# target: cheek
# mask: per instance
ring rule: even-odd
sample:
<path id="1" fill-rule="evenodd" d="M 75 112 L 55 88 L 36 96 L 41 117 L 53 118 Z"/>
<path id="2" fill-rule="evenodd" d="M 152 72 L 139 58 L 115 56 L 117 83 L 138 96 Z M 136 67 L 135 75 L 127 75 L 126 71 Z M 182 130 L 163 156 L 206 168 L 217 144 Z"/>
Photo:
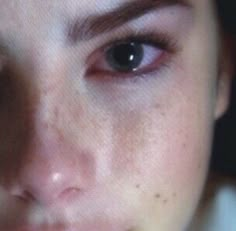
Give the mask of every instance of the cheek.
<path id="1" fill-rule="evenodd" d="M 199 183 L 203 180 L 208 163 L 210 142 L 211 132 L 210 124 L 207 124 L 204 118 L 204 115 L 192 115 L 193 109 L 189 113 L 190 108 L 181 108 L 184 109 L 178 112 L 173 112 L 178 119 L 174 121 L 169 121 L 165 128 L 166 130 L 156 135 L 161 136 L 160 141 L 156 143 L 157 157 L 156 161 L 160 164 L 156 170 L 157 174 L 165 178 L 170 187 L 176 187 L 178 191 L 183 191 L 183 187 L 187 190 L 188 186 L 193 185 L 193 187 L 199 187 Z M 183 117 L 182 113 L 186 114 Z"/>
<path id="2" fill-rule="evenodd" d="M 168 182 L 172 184 L 177 184 L 181 187 L 191 181 L 191 179 L 197 177 L 205 171 L 210 150 L 212 126 L 212 121 L 211 121 L 208 102 L 202 98 L 191 94 L 195 89 L 185 86 L 181 86 L 190 90 L 178 91 L 174 89 L 169 89 L 172 93 L 171 97 L 165 97 L 157 103 L 154 103 L 148 107 L 129 115 L 127 115 L 125 120 L 120 120 L 117 124 L 115 129 L 117 138 L 115 148 L 116 157 L 114 160 L 115 169 L 124 173 L 124 168 L 131 174 L 136 174 L 143 178 L 147 177 L 149 183 L 153 178 Z M 199 94 L 204 94 L 204 92 L 199 92 Z"/>
<path id="3" fill-rule="evenodd" d="M 196 205 L 201 193 L 207 172 L 211 148 L 212 133 L 213 129 L 212 106 L 212 91 L 206 85 L 205 77 L 209 79 L 209 75 L 198 79 L 195 75 L 190 79 L 186 74 L 173 77 L 179 80 L 168 85 L 166 93 L 161 96 L 153 97 L 151 105 L 143 106 L 132 113 L 124 113 L 123 119 L 120 119 L 115 128 L 116 133 L 113 152 L 113 172 L 117 179 L 124 179 L 129 190 L 131 186 L 136 190 L 137 200 L 141 207 L 141 213 L 144 217 L 144 211 L 157 217 L 163 217 L 165 213 L 168 218 L 173 217 L 178 220 L 186 218 L 191 215 Z"/>

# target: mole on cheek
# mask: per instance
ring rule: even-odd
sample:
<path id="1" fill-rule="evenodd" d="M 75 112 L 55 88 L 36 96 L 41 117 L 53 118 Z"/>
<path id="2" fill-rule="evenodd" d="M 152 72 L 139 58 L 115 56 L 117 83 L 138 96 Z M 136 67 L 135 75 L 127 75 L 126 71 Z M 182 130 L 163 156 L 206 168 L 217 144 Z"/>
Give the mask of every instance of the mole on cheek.
<path id="1" fill-rule="evenodd" d="M 162 196 L 158 193 L 156 193 L 155 196 L 155 198 L 160 198 Z"/>
<path id="2" fill-rule="evenodd" d="M 161 112 L 161 116 L 165 117 L 166 116 L 165 112 Z"/>
<path id="3" fill-rule="evenodd" d="M 140 184 L 136 184 L 136 188 L 140 188 Z"/>
<path id="4" fill-rule="evenodd" d="M 166 199 L 165 199 L 163 200 L 163 204 L 165 204 L 169 201 Z"/>
<path id="5" fill-rule="evenodd" d="M 201 163 L 199 163 L 198 166 L 198 170 L 202 169 L 201 168 Z"/>
<path id="6" fill-rule="evenodd" d="M 154 109 L 158 109 L 162 106 L 158 103 L 157 104 L 156 103 L 154 107 L 156 108 Z"/>

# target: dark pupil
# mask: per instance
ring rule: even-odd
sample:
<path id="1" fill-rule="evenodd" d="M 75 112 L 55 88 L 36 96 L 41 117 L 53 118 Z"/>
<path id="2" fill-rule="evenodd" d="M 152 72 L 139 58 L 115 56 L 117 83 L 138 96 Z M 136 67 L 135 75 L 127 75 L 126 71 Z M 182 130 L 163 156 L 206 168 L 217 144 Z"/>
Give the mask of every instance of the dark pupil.
<path id="1" fill-rule="evenodd" d="M 125 43 L 117 45 L 109 50 L 108 49 L 107 56 L 107 60 L 109 64 L 110 64 L 112 68 L 118 71 L 124 72 L 128 71 L 132 71 L 138 67 L 140 65 L 143 58 L 143 46 L 138 43 L 131 42 L 129 43 Z"/>

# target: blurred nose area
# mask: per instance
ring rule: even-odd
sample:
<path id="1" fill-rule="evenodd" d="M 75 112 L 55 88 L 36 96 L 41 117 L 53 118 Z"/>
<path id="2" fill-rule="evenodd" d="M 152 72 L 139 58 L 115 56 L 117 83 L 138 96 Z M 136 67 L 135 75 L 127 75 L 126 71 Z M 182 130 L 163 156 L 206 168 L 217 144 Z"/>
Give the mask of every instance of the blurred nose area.
<path id="1" fill-rule="evenodd" d="M 73 149 L 66 141 L 59 140 L 55 137 L 49 137 L 50 130 L 41 123 L 40 134 L 35 137 L 36 140 L 27 147 L 21 155 L 21 159 L 19 167 L 17 171 L 17 176 L 11 180 L 11 185 L 9 189 L 9 193 L 14 196 L 27 202 L 33 202 L 45 206 L 51 206 L 69 199 L 79 199 L 79 197 L 88 187 L 93 177 L 92 172 L 85 174 L 86 169 L 91 169 L 93 166 L 93 161 L 90 154 L 78 148 L 77 150 Z"/>
<path id="2" fill-rule="evenodd" d="M 95 172 L 94 159 L 94 155 L 88 150 L 81 146 L 79 140 L 76 144 L 71 142 L 74 137 L 70 137 L 66 122 L 70 116 L 67 103 L 69 96 L 61 94 L 64 92 L 69 92 L 63 81 L 66 79 L 62 64 L 55 59 L 50 65 L 47 63 L 48 58 L 41 57 L 40 61 L 40 65 L 37 65 L 38 55 L 36 59 L 32 58 L 24 68 L 25 72 L 21 73 L 24 79 L 29 79 L 34 75 L 33 79 L 38 81 L 30 85 L 29 90 L 34 93 L 34 97 L 28 96 L 27 103 L 23 103 L 15 106 L 24 108 L 19 110 L 24 114 L 20 116 L 23 122 L 22 123 L 26 124 L 28 136 L 24 137 L 24 147 L 8 155 L 18 156 L 18 162 L 16 168 L 14 158 L 7 164 L 8 168 L 3 172 L 1 177 L 4 178 L 4 183 L 6 190 L 10 195 L 27 202 L 39 204 L 45 206 L 51 206 L 70 199 L 75 200 L 79 200 L 79 198 L 88 188 L 92 184 Z M 76 110 L 79 116 L 79 106 Z M 64 124 L 60 121 L 63 117 Z M 37 54 L 32 51 L 31 54 Z"/>

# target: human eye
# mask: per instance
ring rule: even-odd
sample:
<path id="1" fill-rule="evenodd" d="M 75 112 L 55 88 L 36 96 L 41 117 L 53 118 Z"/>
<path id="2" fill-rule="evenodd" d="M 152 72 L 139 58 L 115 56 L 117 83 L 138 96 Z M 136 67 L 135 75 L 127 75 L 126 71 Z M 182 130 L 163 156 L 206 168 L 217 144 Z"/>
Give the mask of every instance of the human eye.
<path id="1" fill-rule="evenodd" d="M 143 33 L 139 32 L 139 33 L 129 35 L 123 38 L 118 39 L 114 40 L 100 48 L 91 55 L 91 59 L 89 63 L 89 67 L 87 71 L 87 76 L 102 79 L 103 78 L 116 81 L 117 80 L 136 80 L 142 78 L 151 73 L 160 71 L 161 68 L 168 65 L 172 56 L 177 52 L 177 45 L 176 40 L 172 39 L 166 34 L 160 34 L 152 32 L 150 33 Z"/>

